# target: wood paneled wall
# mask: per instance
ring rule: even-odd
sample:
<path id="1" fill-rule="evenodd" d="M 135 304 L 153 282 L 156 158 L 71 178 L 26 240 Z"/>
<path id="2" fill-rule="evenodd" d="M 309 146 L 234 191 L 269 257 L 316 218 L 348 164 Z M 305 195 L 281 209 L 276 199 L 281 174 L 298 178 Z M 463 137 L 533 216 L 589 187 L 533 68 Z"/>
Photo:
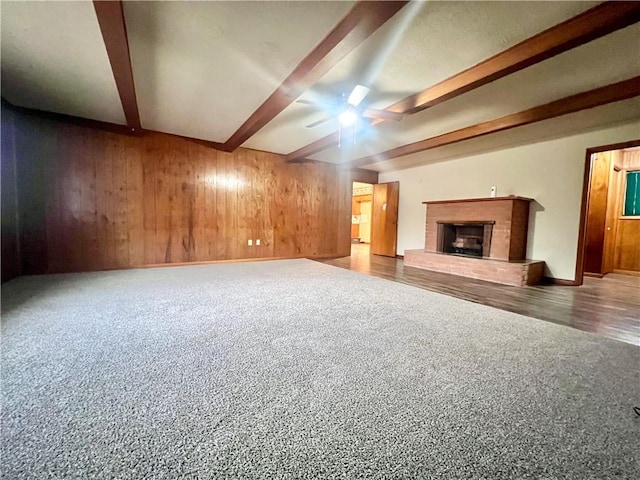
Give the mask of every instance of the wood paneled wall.
<path id="1" fill-rule="evenodd" d="M 640 149 L 635 149 L 631 150 L 625 150 L 622 156 L 622 169 L 629 171 L 636 170 L 640 170 Z"/>
<path id="2" fill-rule="evenodd" d="M 13 112 L 3 110 L 1 117 L 1 168 L 0 172 L 1 186 L 1 247 L 2 251 L 1 274 L 2 283 L 19 275 L 21 271 L 18 243 L 17 198 L 17 186 L 15 157 L 14 116 Z"/>
<path id="3" fill-rule="evenodd" d="M 19 216 L 21 224 L 22 267 L 24 273 L 87 271 L 159 264 L 259 258 L 339 256 L 350 254 L 351 172 L 339 170 L 332 165 L 315 163 L 289 164 L 279 155 L 245 149 L 224 153 L 185 138 L 149 132 L 141 137 L 131 137 L 57 122 L 27 115 L 16 114 L 16 142 Z M 246 245 L 251 238 L 255 246 Z"/>
<path id="4" fill-rule="evenodd" d="M 621 216 L 616 227 L 616 235 L 615 256 L 614 269 L 621 271 L 627 271 L 640 272 L 640 218 L 630 218 Z M 627 171 L 640 170 L 640 150 L 637 149 L 633 150 L 625 150 L 622 156 L 623 169 L 619 175 L 625 178 Z M 621 179 L 618 189 L 619 191 L 618 212 L 622 212 L 625 192 L 625 182 Z"/>

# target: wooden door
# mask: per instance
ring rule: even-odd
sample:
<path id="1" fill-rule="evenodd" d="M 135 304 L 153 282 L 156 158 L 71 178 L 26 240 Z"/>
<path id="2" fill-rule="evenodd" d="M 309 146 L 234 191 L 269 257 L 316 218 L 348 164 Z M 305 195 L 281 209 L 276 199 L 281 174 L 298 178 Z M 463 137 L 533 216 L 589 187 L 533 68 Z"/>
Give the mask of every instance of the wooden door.
<path id="1" fill-rule="evenodd" d="M 605 234 L 607 205 L 611 165 L 610 152 L 601 152 L 593 155 L 592 159 L 587 218 L 585 250 L 584 271 L 596 274 L 602 274 Z"/>
<path id="2" fill-rule="evenodd" d="M 399 194 L 399 182 L 388 182 L 390 183 L 374 184 L 373 195 L 371 230 L 371 245 L 370 250 L 372 254 L 396 257 L 397 244 L 397 226 Z"/>
<path id="3" fill-rule="evenodd" d="M 602 273 L 604 274 L 613 272 L 615 267 L 615 259 L 616 241 L 618 226 L 618 220 L 622 207 L 620 199 L 624 194 L 621 195 L 621 184 L 622 174 L 618 168 L 614 166 L 611 170 L 608 192 L 604 241 L 603 248 L 603 254 Z"/>

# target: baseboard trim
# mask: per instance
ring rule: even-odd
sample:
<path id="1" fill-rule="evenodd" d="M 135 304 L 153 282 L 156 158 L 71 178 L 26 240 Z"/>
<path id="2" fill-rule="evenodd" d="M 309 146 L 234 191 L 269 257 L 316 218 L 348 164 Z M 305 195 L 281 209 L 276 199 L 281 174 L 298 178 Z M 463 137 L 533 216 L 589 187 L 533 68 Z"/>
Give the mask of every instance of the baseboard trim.
<path id="1" fill-rule="evenodd" d="M 150 264 L 135 266 L 126 268 L 134 269 L 141 268 L 155 268 L 177 266 L 204 265 L 212 264 L 239 263 L 250 262 L 254 261 L 258 262 L 276 260 L 297 259 L 304 258 L 313 260 L 314 259 L 337 258 L 346 255 L 341 255 L 334 253 L 330 254 L 326 254 L 310 256 L 306 255 L 300 255 L 289 257 L 285 256 L 273 257 L 267 257 L 245 258 L 231 259 L 208 261 L 182 262 L 178 263 L 172 263 Z"/>
<path id="2" fill-rule="evenodd" d="M 61 270 L 22 274 L 15 278 L 25 275 L 42 275 L 57 274 L 80 273 L 102 272 L 122 270 L 163 268 L 168 267 L 193 266 L 198 265 L 208 265 L 232 263 L 257 262 L 276 260 L 299 259 L 308 259 L 312 260 L 317 259 L 338 258 L 348 256 L 347 254 L 330 253 L 332 254 L 323 254 L 310 256 L 306 255 L 266 257 L 228 259 L 205 261 L 179 262 L 169 263 L 144 264 L 103 268 L 87 270 Z"/>
<path id="3" fill-rule="evenodd" d="M 544 276 L 541 283 L 544 285 L 567 286 L 578 286 L 578 284 L 573 280 L 569 280 L 552 277 L 546 276 Z"/>
<path id="4" fill-rule="evenodd" d="M 625 275 L 636 276 L 640 276 L 640 271 L 623 270 L 617 269 L 615 269 L 614 268 L 613 273 Z"/>
<path id="5" fill-rule="evenodd" d="M 583 275 L 588 277 L 599 278 L 603 278 L 604 276 L 604 274 L 594 273 L 588 272 L 584 272 Z"/>

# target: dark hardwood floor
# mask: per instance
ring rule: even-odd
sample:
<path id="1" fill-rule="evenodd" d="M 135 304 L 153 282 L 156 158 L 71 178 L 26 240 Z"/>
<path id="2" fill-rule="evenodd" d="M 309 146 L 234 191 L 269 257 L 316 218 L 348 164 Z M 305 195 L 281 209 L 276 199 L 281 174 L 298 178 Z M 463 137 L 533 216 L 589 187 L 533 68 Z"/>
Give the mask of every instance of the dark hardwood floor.
<path id="1" fill-rule="evenodd" d="M 640 277 L 615 274 L 608 274 L 602 279 L 585 277 L 583 285 L 579 287 L 547 285 L 520 287 L 509 286 L 410 267 L 405 267 L 401 259 L 371 255 L 367 244 L 353 244 L 351 257 L 317 260 L 323 263 L 352 270 L 486 305 L 594 333 L 610 338 L 640 346 Z"/>

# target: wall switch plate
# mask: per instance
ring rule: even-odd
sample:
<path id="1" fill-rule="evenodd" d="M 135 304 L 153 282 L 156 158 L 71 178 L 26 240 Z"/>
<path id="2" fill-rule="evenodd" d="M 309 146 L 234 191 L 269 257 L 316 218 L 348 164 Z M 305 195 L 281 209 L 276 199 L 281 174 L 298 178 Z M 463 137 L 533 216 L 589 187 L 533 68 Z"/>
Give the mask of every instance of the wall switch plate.
<path id="1" fill-rule="evenodd" d="M 252 246 L 253 244 L 252 238 L 251 240 L 250 238 L 247 242 L 248 247 L 249 246 Z"/>
<path id="2" fill-rule="evenodd" d="M 261 243 L 260 239 L 256 239 L 256 246 L 260 246 L 261 244 Z"/>

